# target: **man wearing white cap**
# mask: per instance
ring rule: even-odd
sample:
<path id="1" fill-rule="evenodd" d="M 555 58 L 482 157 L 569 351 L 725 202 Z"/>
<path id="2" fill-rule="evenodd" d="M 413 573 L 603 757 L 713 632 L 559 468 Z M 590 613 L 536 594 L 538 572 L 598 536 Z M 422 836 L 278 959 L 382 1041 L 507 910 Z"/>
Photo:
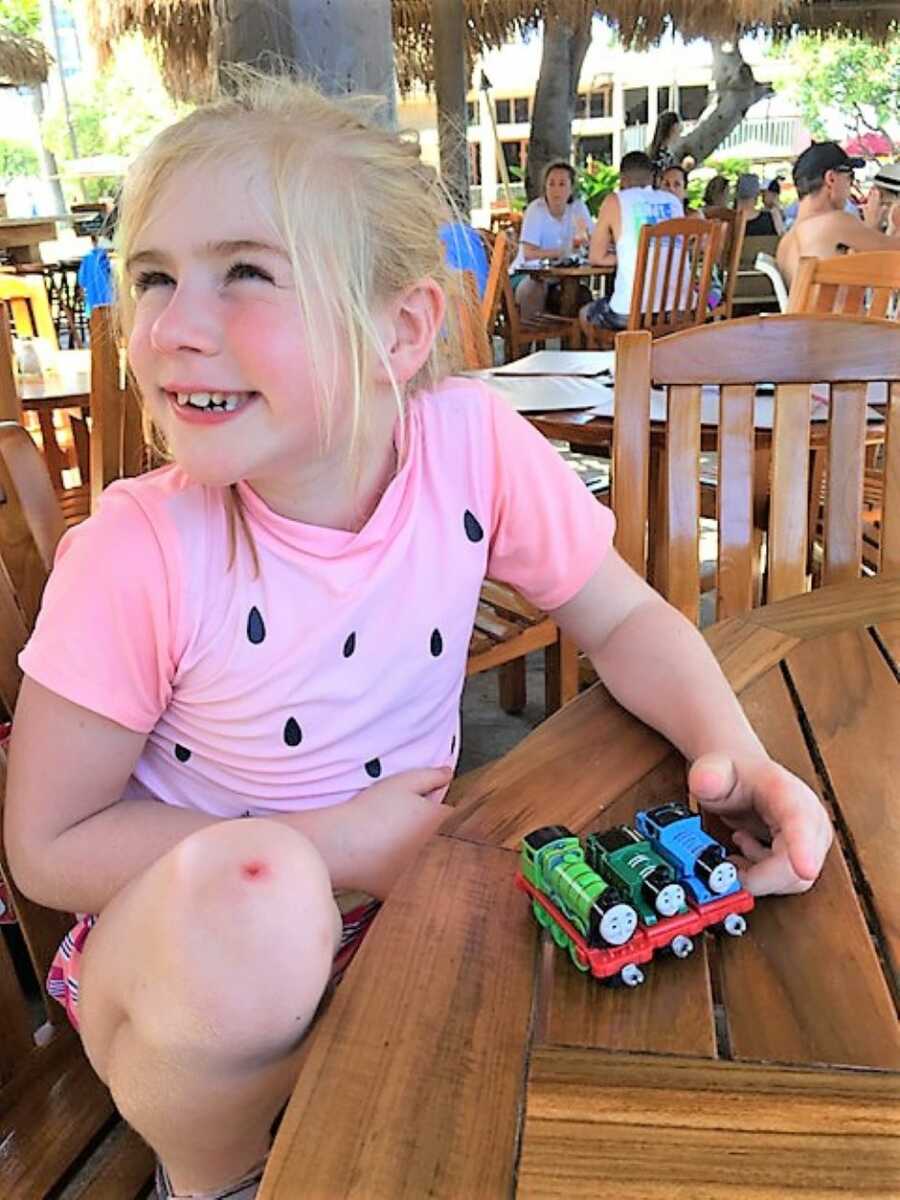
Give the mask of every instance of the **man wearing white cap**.
<path id="1" fill-rule="evenodd" d="M 900 204 L 892 204 L 887 217 L 887 234 L 878 229 L 884 215 L 883 201 L 877 188 L 872 188 L 864 208 L 862 221 L 845 211 L 855 169 L 865 165 L 865 160 L 851 157 L 834 142 L 814 143 L 798 157 L 792 172 L 799 199 L 797 219 L 787 234 L 782 238 L 777 251 L 777 264 L 789 287 L 801 257 L 829 258 L 846 248 L 858 251 L 900 248 Z"/>

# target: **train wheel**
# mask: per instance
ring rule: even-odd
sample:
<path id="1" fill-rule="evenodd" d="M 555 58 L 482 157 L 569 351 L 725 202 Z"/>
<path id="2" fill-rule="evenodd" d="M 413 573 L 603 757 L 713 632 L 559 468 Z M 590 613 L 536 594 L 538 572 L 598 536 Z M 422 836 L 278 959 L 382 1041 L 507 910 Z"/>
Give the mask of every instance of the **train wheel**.
<path id="1" fill-rule="evenodd" d="M 589 972 L 590 965 L 586 955 L 578 946 L 571 942 L 569 944 L 569 954 L 572 961 L 578 970 L 582 972 Z"/>
<path id="2" fill-rule="evenodd" d="M 731 913 L 724 919 L 723 926 L 725 932 L 734 937 L 742 936 L 746 932 L 747 924 L 743 916 L 736 913 Z"/>
<path id="3" fill-rule="evenodd" d="M 644 974 L 636 964 L 627 964 L 620 972 L 619 977 L 622 983 L 626 986 L 632 988 L 636 987 L 643 983 L 645 978 Z"/>
<path id="4" fill-rule="evenodd" d="M 545 909 L 537 900 L 532 900 L 532 909 L 537 922 L 543 927 L 551 927 L 552 919 Z"/>
<path id="5" fill-rule="evenodd" d="M 672 939 L 669 947 L 675 956 L 682 959 L 687 957 L 694 951 L 694 944 L 691 938 L 684 935 L 678 935 Z"/>
<path id="6" fill-rule="evenodd" d="M 570 944 L 568 936 L 564 930 L 555 922 L 551 922 L 549 926 L 553 939 L 559 947 L 566 949 Z"/>

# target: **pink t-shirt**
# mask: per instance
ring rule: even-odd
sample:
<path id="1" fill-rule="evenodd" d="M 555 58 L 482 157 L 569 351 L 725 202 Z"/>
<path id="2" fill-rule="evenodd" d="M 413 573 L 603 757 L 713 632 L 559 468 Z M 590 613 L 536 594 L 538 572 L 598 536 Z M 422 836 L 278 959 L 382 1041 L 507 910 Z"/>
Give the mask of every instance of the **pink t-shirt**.
<path id="1" fill-rule="evenodd" d="M 476 381 L 452 379 L 410 402 L 405 460 L 364 528 L 356 533 L 308 525 L 275 514 L 244 484 L 238 486 L 261 566 L 255 577 L 249 548 L 239 532 L 236 562 L 230 570 L 226 509 L 221 490 L 193 483 L 177 466 L 111 485 L 96 516 L 69 532 L 61 544 L 34 634 L 19 659 L 25 673 L 51 691 L 148 737 L 127 792 L 223 816 L 314 808 L 344 802 L 379 778 L 409 769 L 455 763 L 458 750 L 460 697 L 479 590 L 485 576 L 512 584 L 545 611 L 571 599 L 595 571 L 611 542 L 614 518 L 595 500 L 553 448 L 500 398 Z"/>

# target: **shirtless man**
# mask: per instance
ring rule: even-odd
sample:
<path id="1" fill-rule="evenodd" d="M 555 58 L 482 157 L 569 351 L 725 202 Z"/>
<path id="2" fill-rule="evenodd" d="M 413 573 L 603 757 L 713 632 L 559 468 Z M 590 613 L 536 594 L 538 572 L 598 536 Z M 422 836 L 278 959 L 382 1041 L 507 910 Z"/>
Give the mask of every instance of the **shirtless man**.
<path id="1" fill-rule="evenodd" d="M 799 203 L 796 222 L 780 241 L 777 252 L 777 265 L 789 288 L 801 257 L 829 258 L 839 253 L 842 246 L 855 251 L 880 250 L 900 250 L 900 204 L 893 203 L 887 216 L 887 234 L 879 231 L 884 214 L 884 203 L 877 187 L 872 189 L 866 202 L 862 220 L 845 210 L 853 178 L 853 169 L 864 165 L 864 159 L 850 157 L 835 142 L 812 144 L 796 161 L 793 172 Z"/>

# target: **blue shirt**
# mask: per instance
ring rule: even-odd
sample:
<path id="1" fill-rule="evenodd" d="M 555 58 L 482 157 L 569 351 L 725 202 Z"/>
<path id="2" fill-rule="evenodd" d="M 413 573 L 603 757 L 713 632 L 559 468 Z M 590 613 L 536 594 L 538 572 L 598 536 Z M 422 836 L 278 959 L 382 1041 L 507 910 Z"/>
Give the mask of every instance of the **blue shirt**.
<path id="1" fill-rule="evenodd" d="M 444 243 L 447 263 L 451 268 L 472 271 L 476 278 L 479 296 L 483 296 L 488 278 L 489 266 L 484 244 L 478 232 L 470 225 L 460 222 L 444 224 L 441 229 L 441 238 Z"/>

